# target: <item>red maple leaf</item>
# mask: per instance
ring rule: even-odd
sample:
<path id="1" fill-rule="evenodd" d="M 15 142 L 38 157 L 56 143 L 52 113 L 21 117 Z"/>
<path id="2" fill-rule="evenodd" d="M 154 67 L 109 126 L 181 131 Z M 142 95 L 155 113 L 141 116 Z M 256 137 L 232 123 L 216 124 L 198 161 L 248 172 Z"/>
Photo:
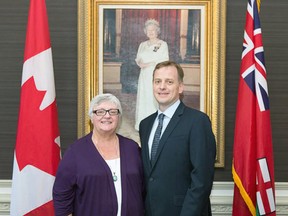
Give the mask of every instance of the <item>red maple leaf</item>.
<path id="1" fill-rule="evenodd" d="M 60 146 L 54 141 L 59 136 L 58 117 L 56 105 L 56 100 L 42 111 L 39 108 L 46 91 L 38 91 L 35 85 L 34 78 L 32 77 L 24 83 L 21 89 L 21 98 L 19 114 L 18 127 L 16 141 L 16 156 L 20 171 L 27 165 L 32 165 L 43 171 L 55 176 L 58 164 L 60 160 Z"/>

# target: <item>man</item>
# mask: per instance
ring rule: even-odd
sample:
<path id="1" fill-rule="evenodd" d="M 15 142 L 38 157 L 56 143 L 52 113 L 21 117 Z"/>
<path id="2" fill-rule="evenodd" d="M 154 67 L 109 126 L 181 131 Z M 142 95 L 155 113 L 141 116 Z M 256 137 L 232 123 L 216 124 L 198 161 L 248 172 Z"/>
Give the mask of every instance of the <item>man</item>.
<path id="1" fill-rule="evenodd" d="M 176 62 L 166 61 L 156 65 L 153 74 L 153 93 L 159 105 L 159 110 L 142 121 L 139 130 L 142 147 L 142 157 L 143 161 L 146 187 L 146 194 L 145 207 L 147 216 L 206 216 L 211 215 L 211 209 L 209 196 L 212 188 L 214 173 L 214 164 L 216 152 L 216 148 L 215 139 L 211 127 L 210 121 L 207 115 L 197 110 L 187 107 L 180 100 L 180 96 L 183 92 L 184 85 L 183 80 L 184 75 L 183 70 Z M 160 129 L 161 131 L 161 137 L 157 147 L 157 142 L 160 137 L 154 139 L 154 134 L 156 138 Z M 158 118 L 162 112 L 165 116 L 162 124 L 162 118 Z"/>

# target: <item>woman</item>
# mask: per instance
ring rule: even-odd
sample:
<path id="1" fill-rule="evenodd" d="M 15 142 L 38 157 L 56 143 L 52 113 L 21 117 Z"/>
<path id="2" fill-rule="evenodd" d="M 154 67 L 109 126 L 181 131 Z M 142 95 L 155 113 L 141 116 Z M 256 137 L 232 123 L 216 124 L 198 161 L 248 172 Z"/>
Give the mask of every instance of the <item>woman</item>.
<path id="1" fill-rule="evenodd" d="M 143 176 L 142 163 L 140 153 L 140 149 L 137 143 L 116 133 L 118 125 L 119 127 L 122 110 L 119 100 L 113 94 L 102 94 L 93 98 L 90 103 L 89 114 L 94 130 L 87 135 L 79 139 L 69 147 L 60 163 L 57 173 L 53 189 L 53 197 L 56 215 L 63 216 L 72 215 L 89 216 L 93 215 L 102 216 L 144 216 L 143 196 Z"/>
<path id="2" fill-rule="evenodd" d="M 156 111 L 158 107 L 157 103 L 154 98 L 152 90 L 152 81 L 153 71 L 156 64 L 163 61 L 169 60 L 168 46 L 166 42 L 158 38 L 160 31 L 159 23 L 154 19 L 148 19 L 145 23 L 144 31 L 148 38 L 148 40 L 141 43 L 139 46 L 136 59 L 135 60 L 137 64 L 141 69 L 138 82 L 138 86 L 136 106 L 135 127 L 136 130 L 139 130 L 139 125 L 141 121 L 148 116 Z"/>

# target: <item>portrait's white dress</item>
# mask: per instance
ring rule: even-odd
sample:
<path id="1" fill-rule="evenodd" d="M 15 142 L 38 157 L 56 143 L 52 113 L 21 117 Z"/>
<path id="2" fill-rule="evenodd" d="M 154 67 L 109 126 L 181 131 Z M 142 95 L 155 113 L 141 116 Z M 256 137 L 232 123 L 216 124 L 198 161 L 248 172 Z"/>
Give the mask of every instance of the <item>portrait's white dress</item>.
<path id="1" fill-rule="evenodd" d="M 153 71 L 156 65 L 157 64 L 163 61 L 169 60 L 168 46 L 166 42 L 162 40 L 158 40 L 160 41 L 156 44 L 150 45 L 148 41 L 142 42 L 139 46 L 137 54 L 135 61 L 139 63 L 140 59 L 144 63 L 154 62 L 149 66 L 141 69 L 138 81 L 137 98 L 136 104 L 135 127 L 136 130 L 139 130 L 139 125 L 141 121 L 148 116 L 153 113 L 158 109 L 158 105 L 153 95 L 152 78 L 153 80 Z"/>

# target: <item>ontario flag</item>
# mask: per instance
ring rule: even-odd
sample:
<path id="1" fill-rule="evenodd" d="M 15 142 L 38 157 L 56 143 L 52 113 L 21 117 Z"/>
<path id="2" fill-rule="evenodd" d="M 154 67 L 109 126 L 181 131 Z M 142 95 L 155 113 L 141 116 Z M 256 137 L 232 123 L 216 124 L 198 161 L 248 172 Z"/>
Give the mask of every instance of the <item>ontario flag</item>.
<path id="1" fill-rule="evenodd" d="M 11 198 L 11 216 L 30 215 L 44 216 L 54 215 L 54 211 L 52 199 L 52 189 L 56 172 L 60 159 L 60 141 L 57 110 L 55 96 L 55 87 L 54 80 L 52 56 L 48 23 L 45 0 L 30 0 L 30 5 L 27 28 L 25 49 L 20 98 L 20 104 L 14 157 Z"/>
<path id="2" fill-rule="evenodd" d="M 244 37 L 240 75 L 236 116 L 234 143 L 232 172 L 234 181 L 233 216 L 263 215 L 276 216 L 275 203 L 274 168 L 271 128 L 269 100 L 267 82 L 267 77 L 264 60 L 264 51 L 262 41 L 262 36 L 259 17 L 258 6 L 256 0 L 248 0 L 246 16 L 246 24 L 244 33 Z"/>

